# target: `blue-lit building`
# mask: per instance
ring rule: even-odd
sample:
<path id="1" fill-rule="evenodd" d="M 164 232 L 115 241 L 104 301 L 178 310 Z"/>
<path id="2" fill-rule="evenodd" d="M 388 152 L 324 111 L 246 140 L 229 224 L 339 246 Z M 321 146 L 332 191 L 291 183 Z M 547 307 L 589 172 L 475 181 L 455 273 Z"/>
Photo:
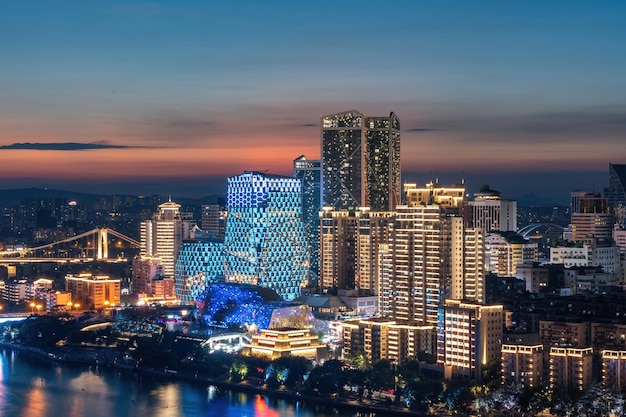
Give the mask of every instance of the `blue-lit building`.
<path id="1" fill-rule="evenodd" d="M 224 272 L 224 240 L 217 238 L 204 238 L 183 241 L 181 245 L 175 266 L 175 271 L 174 276 L 176 297 L 183 304 L 193 304 L 199 296 L 209 284 L 223 278 Z"/>
<path id="2" fill-rule="evenodd" d="M 244 172 L 246 173 L 228 178 L 227 194 L 228 204 L 228 215 L 224 243 L 224 253 L 225 261 L 224 276 L 227 281 L 257 285 L 274 289 L 280 296 L 287 300 L 292 300 L 300 295 L 302 287 L 306 285 L 309 274 L 309 255 L 303 222 L 301 196 L 301 181 L 295 178 L 258 172 Z"/>
<path id="3" fill-rule="evenodd" d="M 619 211 L 618 206 L 626 207 L 626 164 L 609 164 L 609 186 L 608 193 L 609 206 L 614 214 Z"/>
<path id="4" fill-rule="evenodd" d="M 269 288 L 246 284 L 226 283 L 221 282 L 208 285 L 196 300 L 197 311 L 200 318 L 208 324 L 223 326 L 244 326 L 249 329 L 288 328 L 309 328 L 313 326 L 314 319 L 309 307 L 285 301 L 273 290 Z"/>
<path id="5" fill-rule="evenodd" d="M 310 255 L 311 285 L 317 285 L 317 279 L 319 275 L 320 228 L 320 224 L 319 213 L 322 209 L 322 181 L 321 160 L 309 160 L 303 155 L 294 160 L 294 176 L 301 181 L 303 218 L 304 224 L 304 228 L 310 251 Z"/>

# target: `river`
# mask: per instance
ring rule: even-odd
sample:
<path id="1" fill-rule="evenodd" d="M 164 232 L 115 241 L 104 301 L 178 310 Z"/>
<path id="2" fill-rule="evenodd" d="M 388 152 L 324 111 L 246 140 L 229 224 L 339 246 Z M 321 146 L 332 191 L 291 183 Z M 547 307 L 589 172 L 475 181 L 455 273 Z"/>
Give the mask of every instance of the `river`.
<path id="1" fill-rule="evenodd" d="M 355 417 L 371 415 L 349 411 L 341 411 L 285 400 L 224 390 L 204 384 L 165 379 L 106 368 L 56 364 L 28 353 L 0 349 L 0 412 L 2 416 L 19 417 L 123 417 L 127 416 L 172 417 L 311 417 L 316 416 Z"/>

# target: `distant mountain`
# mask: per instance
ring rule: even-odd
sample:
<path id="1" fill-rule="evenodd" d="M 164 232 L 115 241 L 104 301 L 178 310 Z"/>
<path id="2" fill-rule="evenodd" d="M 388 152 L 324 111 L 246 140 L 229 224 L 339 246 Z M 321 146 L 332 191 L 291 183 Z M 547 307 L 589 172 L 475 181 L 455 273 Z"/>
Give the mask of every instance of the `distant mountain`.
<path id="1" fill-rule="evenodd" d="M 41 188 L 26 188 L 22 189 L 0 189 L 0 207 L 18 204 L 24 199 L 45 199 L 66 198 L 70 200 L 75 200 L 81 204 L 85 204 L 90 205 L 104 197 L 111 197 L 113 194 L 92 194 L 65 190 Z M 205 197 L 195 198 L 177 197 L 172 200 L 182 205 L 199 205 L 217 202 L 219 198 L 223 198 L 225 196 L 217 195 L 203 196 Z M 166 201 L 170 197 L 165 195 L 161 195 L 161 201 Z M 119 196 L 127 196 L 130 194 L 114 194 Z M 130 195 L 135 197 L 138 195 Z"/>

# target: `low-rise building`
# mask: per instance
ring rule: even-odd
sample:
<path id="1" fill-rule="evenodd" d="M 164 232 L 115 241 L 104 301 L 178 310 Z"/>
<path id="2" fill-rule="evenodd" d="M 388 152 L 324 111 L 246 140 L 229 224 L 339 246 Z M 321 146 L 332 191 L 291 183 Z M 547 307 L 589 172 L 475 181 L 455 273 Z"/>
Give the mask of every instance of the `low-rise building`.
<path id="1" fill-rule="evenodd" d="M 567 392 L 583 391 L 592 381 L 592 365 L 593 349 L 589 347 L 587 348 L 566 348 L 552 347 L 549 354 L 550 360 L 550 386 L 552 389 L 559 388 Z"/>
<path id="2" fill-rule="evenodd" d="M 502 383 L 505 385 L 522 385 L 525 387 L 537 387 L 542 383 L 543 375 L 543 345 L 534 345 L 530 346 L 510 344 L 502 344 Z"/>

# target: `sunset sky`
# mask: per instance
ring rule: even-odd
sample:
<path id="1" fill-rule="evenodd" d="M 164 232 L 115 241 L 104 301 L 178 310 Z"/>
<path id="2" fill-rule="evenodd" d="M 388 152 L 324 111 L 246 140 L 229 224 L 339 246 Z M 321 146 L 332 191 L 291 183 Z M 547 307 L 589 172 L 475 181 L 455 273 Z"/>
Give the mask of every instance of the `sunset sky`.
<path id="1" fill-rule="evenodd" d="M 525 198 L 533 192 L 540 201 L 565 202 L 571 188 L 600 190 L 608 184 L 608 164 L 626 162 L 626 1 L 392 1 L 215 1 L 3 1 L 0 17 L 0 188 L 44 187 L 93 192 L 201 196 L 225 191 L 226 177 L 248 170 L 266 170 L 278 174 L 292 174 L 292 160 L 303 154 L 312 159 L 319 158 L 319 120 L 322 115 L 353 109 L 375 117 L 395 111 L 402 125 L 402 167 L 405 179 L 422 184 L 437 177 L 446 184 L 464 179 L 470 192 L 487 183 L 512 198 Z"/>

